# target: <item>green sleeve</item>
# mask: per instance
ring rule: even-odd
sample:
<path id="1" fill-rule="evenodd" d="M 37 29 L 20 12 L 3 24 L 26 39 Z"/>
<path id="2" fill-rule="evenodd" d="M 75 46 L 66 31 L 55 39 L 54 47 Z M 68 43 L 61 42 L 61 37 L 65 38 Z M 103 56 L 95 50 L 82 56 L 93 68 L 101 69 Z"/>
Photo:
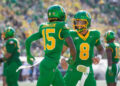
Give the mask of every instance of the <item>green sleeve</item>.
<path id="1" fill-rule="evenodd" d="M 95 46 L 99 46 L 101 43 L 100 36 L 100 32 L 98 31 L 96 31 L 95 36 L 96 34 L 96 39 Z"/>
<path id="2" fill-rule="evenodd" d="M 65 38 L 70 37 L 70 33 L 68 28 L 66 27 L 64 27 L 61 32 L 60 36 L 63 38 Z"/>
<path id="3" fill-rule="evenodd" d="M 13 54 L 15 50 L 17 45 L 15 41 L 13 40 L 8 40 L 6 43 L 6 48 L 7 52 L 12 54 L 12 52 Z"/>
<path id="4" fill-rule="evenodd" d="M 40 39 L 42 37 L 41 31 L 39 30 L 40 31 L 31 35 L 31 36 L 27 38 L 25 42 L 26 53 L 27 55 L 31 55 L 30 48 L 31 47 L 31 44 L 33 41 Z M 41 29 L 41 28 L 40 28 Z"/>

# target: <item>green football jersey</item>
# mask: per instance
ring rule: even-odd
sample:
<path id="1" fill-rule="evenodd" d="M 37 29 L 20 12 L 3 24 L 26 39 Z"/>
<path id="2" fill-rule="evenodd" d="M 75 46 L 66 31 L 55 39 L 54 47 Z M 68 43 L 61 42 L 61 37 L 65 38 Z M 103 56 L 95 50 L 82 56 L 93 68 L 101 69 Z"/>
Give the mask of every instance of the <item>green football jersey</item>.
<path id="1" fill-rule="evenodd" d="M 99 32 L 96 30 L 89 30 L 87 34 L 84 36 L 74 30 L 72 31 L 70 31 L 70 33 L 74 42 L 76 48 L 77 54 L 75 64 L 72 66 L 76 66 L 75 67 L 80 64 L 83 65 L 88 66 L 92 65 L 92 59 L 94 56 L 94 46 L 97 46 L 101 44 L 100 39 L 100 32 Z M 66 43 L 65 44 L 66 46 Z"/>
<path id="2" fill-rule="evenodd" d="M 39 33 L 43 39 L 44 43 L 45 58 L 46 58 L 57 61 L 58 62 L 60 57 L 64 42 L 64 38 L 71 36 L 70 35 L 69 31 L 66 26 L 65 23 L 66 22 L 48 22 L 50 23 L 45 23 L 40 25 L 39 32 Z"/>
<path id="3" fill-rule="evenodd" d="M 112 62 L 118 63 L 117 62 L 119 61 L 120 55 L 120 44 L 116 43 L 107 43 L 106 46 L 106 48 L 110 48 L 112 51 Z"/>
<path id="4" fill-rule="evenodd" d="M 19 58 L 20 54 L 20 49 L 18 40 L 15 38 L 11 38 L 7 40 L 6 39 L 5 48 L 6 52 L 11 53 L 11 57 L 7 60 L 8 63 L 14 61 L 18 61 L 18 63 L 21 63 Z"/>

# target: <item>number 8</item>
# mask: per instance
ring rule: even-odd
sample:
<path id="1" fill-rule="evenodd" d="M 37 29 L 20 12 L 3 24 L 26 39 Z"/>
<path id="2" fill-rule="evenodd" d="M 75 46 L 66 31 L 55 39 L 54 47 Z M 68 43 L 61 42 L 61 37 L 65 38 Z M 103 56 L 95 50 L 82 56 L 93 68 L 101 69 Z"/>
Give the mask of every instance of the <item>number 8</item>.
<path id="1" fill-rule="evenodd" d="M 87 60 L 89 57 L 89 44 L 87 43 L 82 43 L 80 46 L 80 55 L 79 56 L 81 60 Z"/>

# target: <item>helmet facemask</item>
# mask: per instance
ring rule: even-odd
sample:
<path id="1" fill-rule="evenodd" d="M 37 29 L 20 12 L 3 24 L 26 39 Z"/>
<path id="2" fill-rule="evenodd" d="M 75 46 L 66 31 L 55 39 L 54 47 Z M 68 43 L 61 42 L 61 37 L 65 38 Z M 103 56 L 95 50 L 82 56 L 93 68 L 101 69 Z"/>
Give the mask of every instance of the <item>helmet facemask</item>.
<path id="1" fill-rule="evenodd" d="M 48 16 L 48 19 L 50 22 L 55 21 L 65 21 L 66 19 L 66 13 L 63 7 L 59 5 L 53 5 L 49 7 L 48 10 L 48 14 L 47 12 Z"/>
<path id="2" fill-rule="evenodd" d="M 81 10 L 77 12 L 74 16 L 74 21 L 73 19 L 74 23 L 73 21 L 74 30 L 75 29 L 79 32 L 83 34 L 85 33 L 83 32 L 86 32 L 89 28 L 91 24 L 91 16 L 90 15 L 87 11 Z"/>
<path id="3" fill-rule="evenodd" d="M 88 21 L 85 19 L 73 19 L 73 28 L 79 32 L 81 33 L 82 32 L 86 30 L 87 29 Z"/>

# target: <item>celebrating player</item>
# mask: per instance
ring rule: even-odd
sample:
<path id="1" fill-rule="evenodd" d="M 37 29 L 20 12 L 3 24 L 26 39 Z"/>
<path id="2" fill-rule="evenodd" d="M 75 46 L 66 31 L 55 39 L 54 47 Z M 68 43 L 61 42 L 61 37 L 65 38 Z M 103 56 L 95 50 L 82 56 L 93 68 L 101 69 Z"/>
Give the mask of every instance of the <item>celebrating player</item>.
<path id="1" fill-rule="evenodd" d="M 96 81 L 94 77 L 92 65 L 92 63 L 97 64 L 98 64 L 102 56 L 103 52 L 103 48 L 101 44 L 100 37 L 100 32 L 96 30 L 89 30 L 88 28 L 90 27 L 91 23 L 91 17 L 89 13 L 85 11 L 78 11 L 74 16 L 73 24 L 74 30 L 73 29 L 70 33 L 74 42 L 77 52 L 75 63 L 73 65 L 69 65 L 69 66 L 64 78 L 66 86 L 96 86 Z M 62 59 L 61 62 L 61 66 L 66 69 L 67 67 L 66 63 L 64 59 Z M 96 56 L 94 56 L 94 46 L 96 46 L 98 51 L 98 55 Z M 66 42 L 63 48 L 63 54 L 66 50 L 68 45 L 67 44 Z"/>
<path id="2" fill-rule="evenodd" d="M 106 42 L 107 42 L 105 46 L 106 46 L 106 53 L 107 55 L 108 65 L 106 73 L 106 78 L 107 86 L 116 86 L 118 75 L 120 67 L 119 59 L 120 57 L 120 45 L 119 44 L 114 42 L 115 38 L 115 33 L 113 31 L 109 31 L 107 32 L 106 32 L 104 37 L 105 37 Z"/>
<path id="3" fill-rule="evenodd" d="M 5 64 L 4 71 L 4 75 L 6 78 L 7 86 L 18 86 L 18 82 L 17 82 L 19 78 L 19 72 L 16 72 L 17 68 L 21 65 L 21 62 L 19 58 L 20 54 L 19 42 L 18 41 L 15 37 L 14 39 L 15 30 L 11 27 L 7 27 L 4 32 L 3 35 L 4 33 L 4 40 L 6 41 L 5 44 L 5 51 L 4 58 L 2 58 L 1 57 L 0 62 L 4 62 Z"/>
<path id="4" fill-rule="evenodd" d="M 43 38 L 44 44 L 45 57 L 40 64 L 39 68 L 40 70 L 40 75 L 38 79 L 37 86 L 50 86 L 51 83 L 54 86 L 65 86 L 63 78 L 57 67 L 57 66 L 59 62 L 60 57 L 64 42 L 64 40 L 68 43 L 72 57 L 73 57 L 70 62 L 73 62 L 75 60 L 76 54 L 76 50 L 71 37 L 70 36 L 69 31 L 66 27 L 65 24 L 66 14 L 64 8 L 58 5 L 53 5 L 48 8 L 48 18 L 49 22 L 44 23 L 40 25 L 39 30 L 37 33 L 35 33 L 29 37 L 26 41 L 25 45 L 26 45 L 27 56 L 27 60 L 29 64 L 33 64 L 34 59 L 35 59 L 32 55 L 30 51 L 30 47 L 32 42 L 41 38 Z"/>

